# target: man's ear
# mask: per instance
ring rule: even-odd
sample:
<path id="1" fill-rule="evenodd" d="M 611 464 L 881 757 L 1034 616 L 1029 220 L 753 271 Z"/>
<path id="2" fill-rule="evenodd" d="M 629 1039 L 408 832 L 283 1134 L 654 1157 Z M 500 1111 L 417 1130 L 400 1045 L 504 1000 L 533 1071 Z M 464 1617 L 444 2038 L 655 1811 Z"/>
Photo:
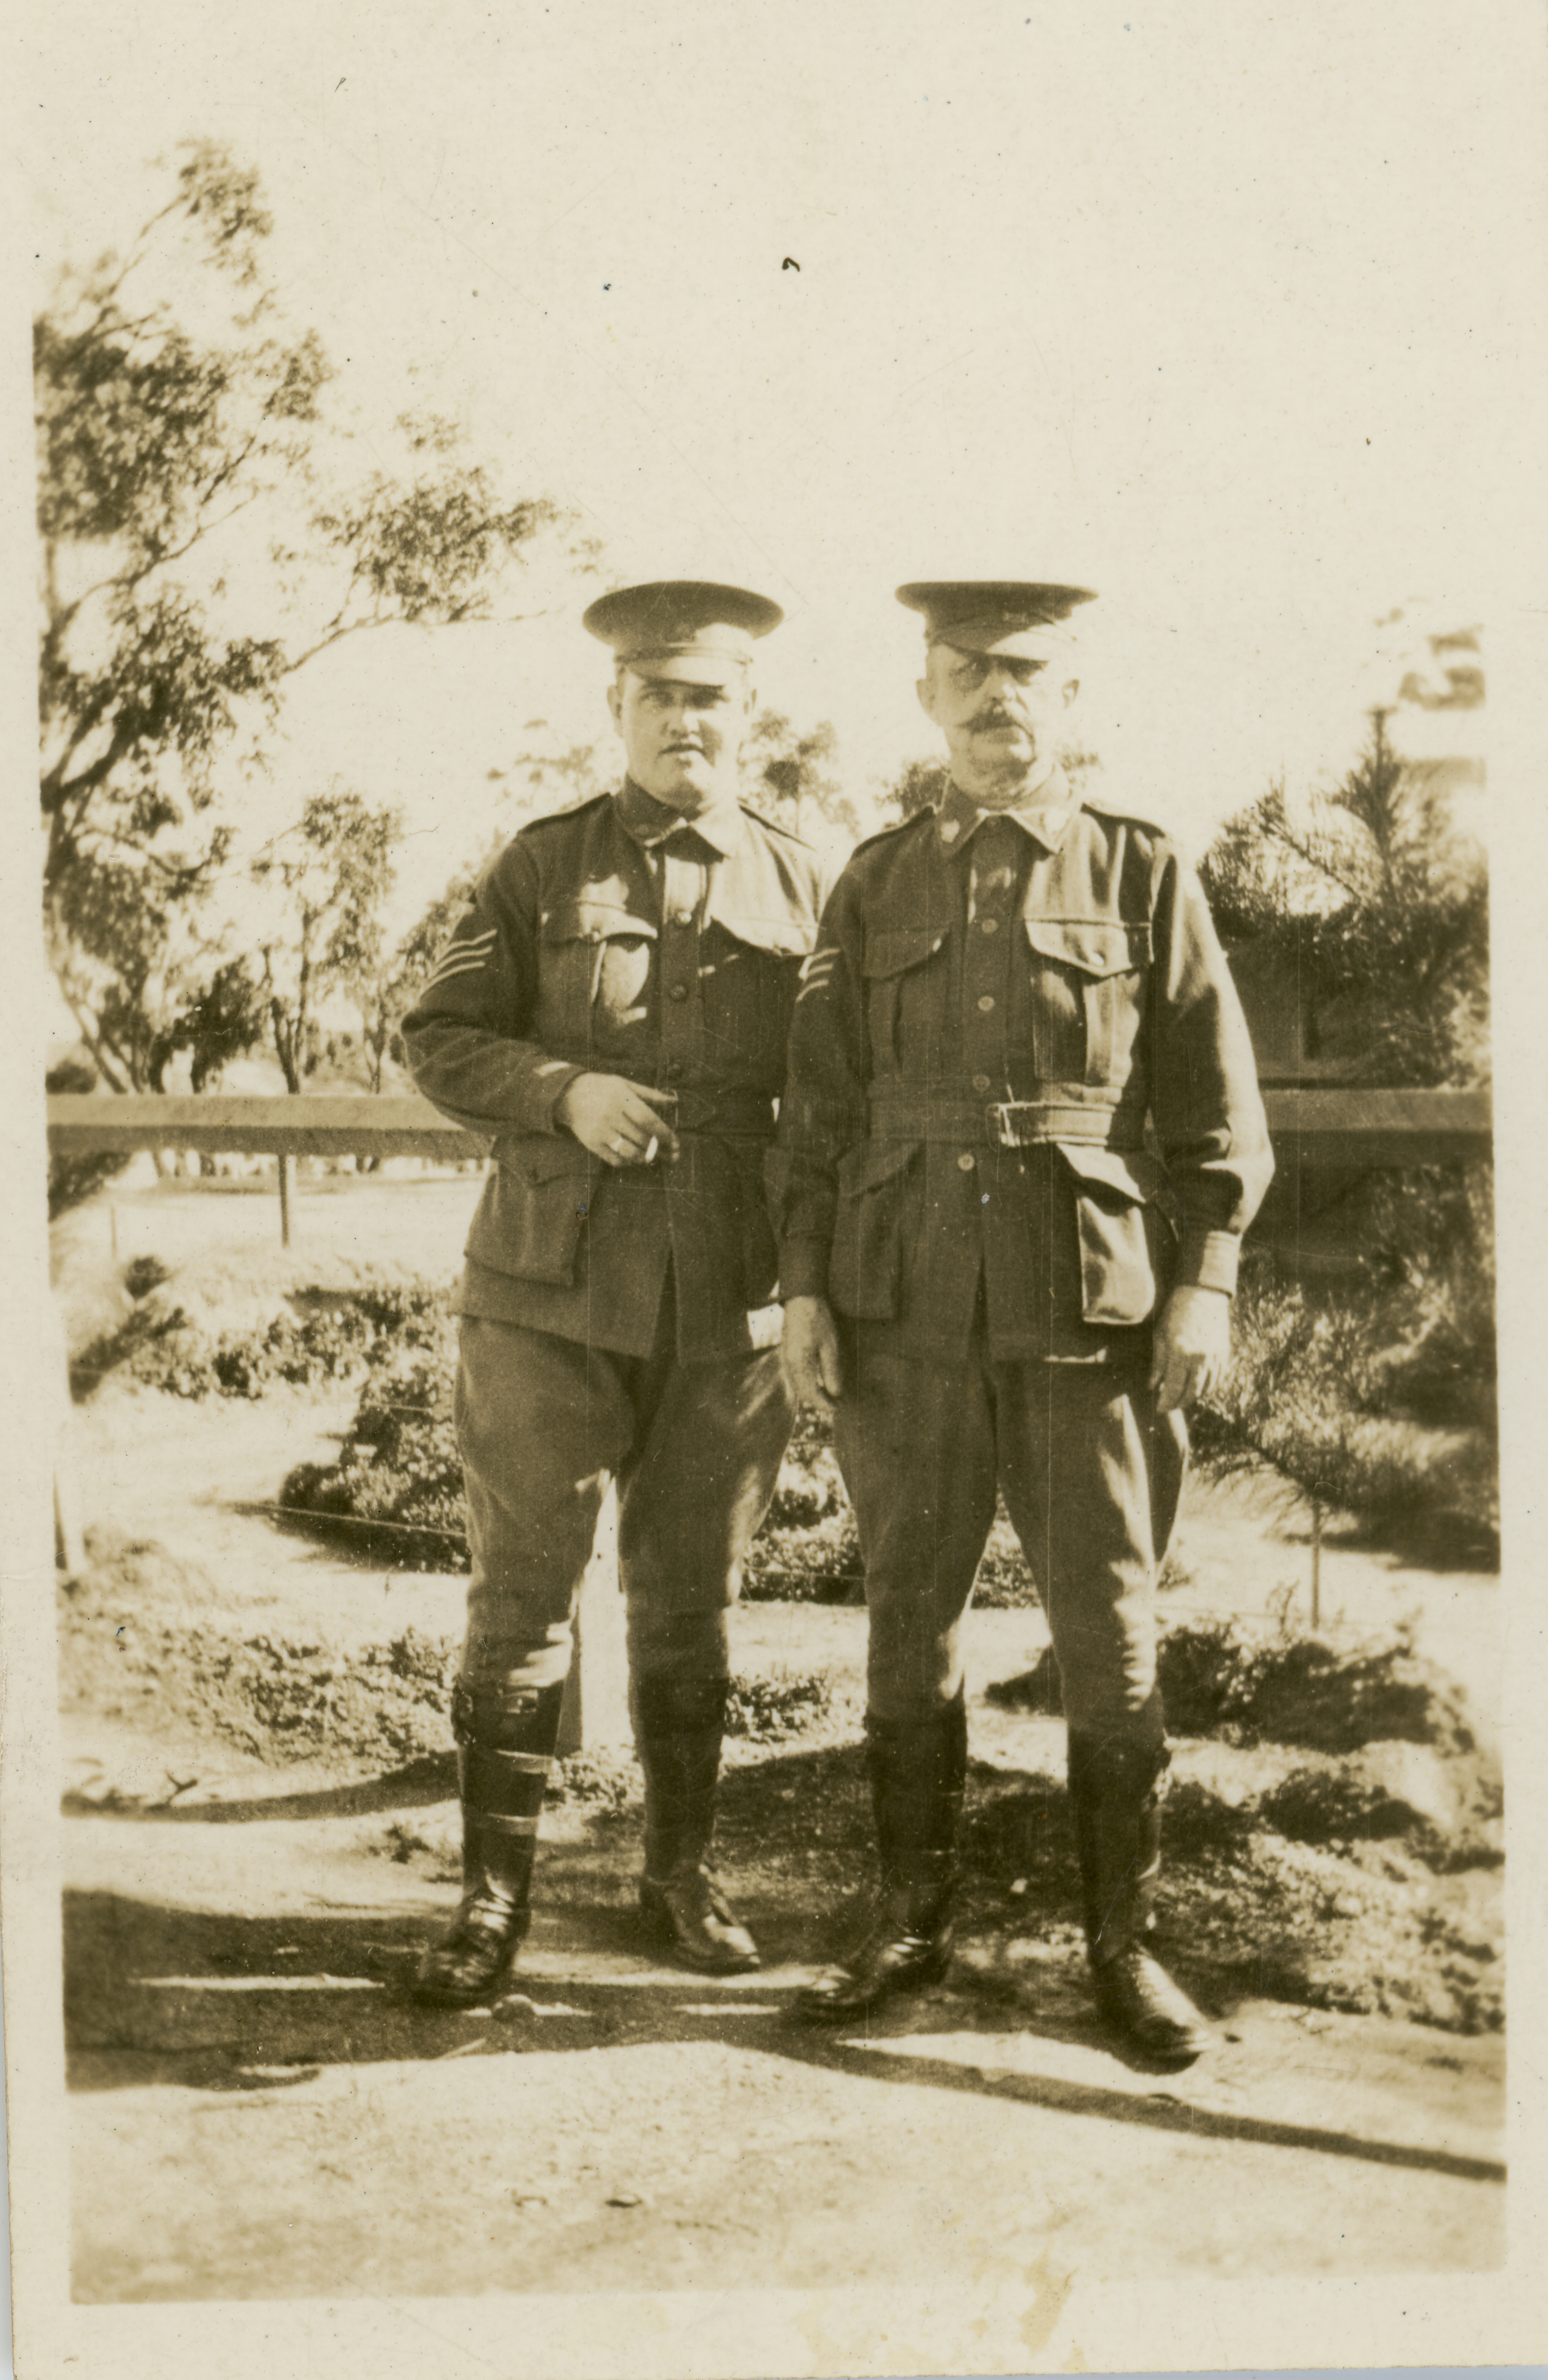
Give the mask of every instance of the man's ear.
<path id="1" fill-rule="evenodd" d="M 1079 693 L 1079 680 L 1071 680 L 1067 682 L 1063 688 L 1063 697 L 1064 706 L 1067 709 L 1073 704 Z"/>
<path id="2" fill-rule="evenodd" d="M 615 729 L 622 735 L 621 716 L 622 703 L 621 682 L 616 676 L 607 688 L 607 704 Z"/>

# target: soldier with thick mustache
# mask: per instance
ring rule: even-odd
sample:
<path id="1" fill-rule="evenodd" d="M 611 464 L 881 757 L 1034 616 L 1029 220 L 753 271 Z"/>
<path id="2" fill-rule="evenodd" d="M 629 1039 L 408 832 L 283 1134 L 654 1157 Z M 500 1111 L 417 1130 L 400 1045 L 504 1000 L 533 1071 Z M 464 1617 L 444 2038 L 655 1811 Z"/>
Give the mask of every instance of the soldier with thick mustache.
<path id="1" fill-rule="evenodd" d="M 931 582 L 897 590 L 926 624 L 920 701 L 948 744 L 951 777 L 941 804 L 860 844 L 838 880 L 796 1006 L 787 1085 L 770 1174 L 786 1305 L 785 1351 L 795 1395 L 834 1412 L 837 1456 L 856 1511 L 870 1605 L 867 1735 L 883 1886 L 871 1929 L 805 1996 L 809 2016 L 845 2019 L 941 1975 L 950 1954 L 955 1852 L 968 1761 L 961 1627 L 1000 1489 L 1039 1586 L 1062 1680 L 1089 1957 L 1100 2008 L 1133 2046 L 1173 2060 L 1196 2057 L 1209 2037 L 1199 2013 L 1149 1950 L 1168 1755 L 1156 1676 L 1155 1581 L 1176 1516 L 1184 1464 L 1183 1408 L 1217 1381 L 1225 1359 L 1239 1240 L 1267 1185 L 1273 1163 L 1244 1021 L 1199 885 L 1164 832 L 1122 804 L 1077 796 L 1054 758 L 1080 676 L 1071 623 L 1089 590 L 1047 583 Z"/>

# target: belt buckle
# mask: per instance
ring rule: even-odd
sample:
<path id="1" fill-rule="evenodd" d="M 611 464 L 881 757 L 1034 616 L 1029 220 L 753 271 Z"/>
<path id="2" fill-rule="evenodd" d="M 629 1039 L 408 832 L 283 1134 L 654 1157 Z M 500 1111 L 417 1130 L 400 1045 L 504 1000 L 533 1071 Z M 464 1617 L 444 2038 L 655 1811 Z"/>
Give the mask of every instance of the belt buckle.
<path id="1" fill-rule="evenodd" d="M 986 1111 L 991 1139 L 1002 1148 L 1020 1148 L 1030 1145 L 1018 1129 L 1017 1118 L 1034 1110 L 1035 1102 L 1012 1100 L 990 1104 Z"/>

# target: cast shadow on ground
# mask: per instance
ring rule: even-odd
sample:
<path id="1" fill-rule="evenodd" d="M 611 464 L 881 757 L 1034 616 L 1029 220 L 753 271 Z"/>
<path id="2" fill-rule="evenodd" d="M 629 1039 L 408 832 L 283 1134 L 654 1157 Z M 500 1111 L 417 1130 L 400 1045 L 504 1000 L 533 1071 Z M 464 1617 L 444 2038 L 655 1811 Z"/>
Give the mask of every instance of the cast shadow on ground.
<path id="1" fill-rule="evenodd" d="M 942 1989 L 897 2017 L 872 2021 L 865 2041 L 797 2022 L 789 2008 L 789 1983 L 752 1976 L 729 1986 L 643 1966 L 635 1976 L 572 1980 L 547 1950 L 538 1970 L 516 1979 L 521 1998 L 504 2013 L 421 2010 L 404 1987 L 420 1945 L 434 1929 L 429 1921 L 335 1912 L 262 1918 L 177 1910 L 106 1893 L 68 1896 L 65 1922 L 69 2087 L 85 2092 L 160 2084 L 266 2095 L 314 2080 L 325 2067 L 630 2046 L 652 2042 L 716 2042 L 896 2087 L 972 2093 L 1056 2111 L 1213 2140 L 1298 2149 L 1488 2183 L 1505 2179 L 1498 2162 L 1364 2136 L 1337 2127 L 1291 2123 L 1189 2103 L 1186 2075 L 1174 2093 L 1133 2092 L 1053 2076 L 994 2070 L 990 2041 L 982 2066 L 878 2046 L 920 2033 L 1021 2034 L 1108 2048 L 1094 2021 L 1045 2016 L 1027 1997 L 1014 2009 L 997 1988 L 985 2010 L 971 1986 Z M 563 1935 L 578 1952 L 574 1912 L 566 1910 Z"/>
<path id="2" fill-rule="evenodd" d="M 426 1755 L 379 1776 L 325 1788 L 228 1800 L 141 1802 L 128 1798 L 99 1801 L 79 1792 L 67 1792 L 61 1798 L 61 1812 L 65 1816 L 117 1819 L 138 1823 L 219 1826 L 372 1815 L 391 1810 L 437 1805 L 454 1798 L 457 1791 L 456 1753 L 448 1751 Z"/>

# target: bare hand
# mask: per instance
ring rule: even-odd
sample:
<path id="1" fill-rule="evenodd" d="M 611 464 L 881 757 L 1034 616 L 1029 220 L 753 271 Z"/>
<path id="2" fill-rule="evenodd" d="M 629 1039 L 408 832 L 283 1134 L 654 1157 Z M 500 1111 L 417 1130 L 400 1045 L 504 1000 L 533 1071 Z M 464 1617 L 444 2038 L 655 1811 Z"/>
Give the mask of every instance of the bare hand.
<path id="1" fill-rule="evenodd" d="M 676 1135 L 666 1116 L 659 1112 L 652 1100 L 671 1103 L 672 1094 L 650 1089 L 618 1075 L 587 1073 L 572 1080 L 555 1106 L 555 1120 L 595 1156 L 614 1168 L 651 1163 L 661 1154 L 675 1160 L 679 1150 Z"/>
<path id="2" fill-rule="evenodd" d="M 842 1365 L 837 1331 L 828 1302 L 818 1296 L 804 1293 L 786 1299 L 781 1354 L 786 1383 L 795 1401 L 831 1415 L 842 1387 Z"/>
<path id="3" fill-rule="evenodd" d="M 1180 1408 L 1219 1388 L 1230 1352 L 1230 1300 L 1224 1292 L 1194 1286 L 1179 1286 L 1172 1292 L 1153 1330 L 1153 1358 L 1148 1384 L 1158 1390 L 1158 1409 L 1163 1413 Z"/>

